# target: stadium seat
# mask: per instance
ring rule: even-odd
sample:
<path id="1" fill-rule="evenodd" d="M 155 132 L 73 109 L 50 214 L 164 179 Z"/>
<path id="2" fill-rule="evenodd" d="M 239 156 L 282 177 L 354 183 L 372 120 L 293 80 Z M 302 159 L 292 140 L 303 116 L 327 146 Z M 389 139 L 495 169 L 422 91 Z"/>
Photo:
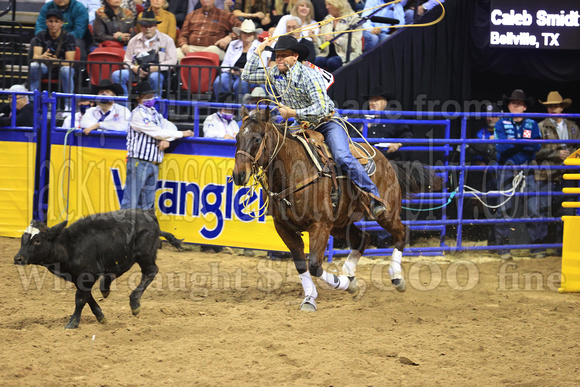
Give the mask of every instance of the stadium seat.
<path id="1" fill-rule="evenodd" d="M 219 57 L 217 54 L 208 52 L 192 52 L 194 53 L 189 53 L 181 60 L 180 65 L 182 66 L 180 72 L 181 75 L 182 89 L 188 90 L 192 93 L 197 94 L 205 93 L 209 92 L 213 83 L 219 72 Z M 184 66 L 205 66 L 201 68 L 183 67 Z"/>
<path id="2" fill-rule="evenodd" d="M 110 47 L 119 48 L 123 49 L 124 46 L 123 43 L 122 43 L 118 41 L 109 40 L 107 41 L 102 42 L 97 46 L 102 48 L 105 47 Z"/>
<path id="3" fill-rule="evenodd" d="M 102 79 L 110 79 L 111 73 L 115 71 L 123 68 L 123 64 L 125 54 L 125 50 L 121 48 L 111 47 L 99 47 L 89 54 L 87 58 L 88 62 L 88 69 L 90 77 L 90 81 L 91 85 L 97 86 Z M 107 62 L 108 64 L 98 62 Z M 96 62 L 98 63 L 90 63 L 92 62 Z"/>

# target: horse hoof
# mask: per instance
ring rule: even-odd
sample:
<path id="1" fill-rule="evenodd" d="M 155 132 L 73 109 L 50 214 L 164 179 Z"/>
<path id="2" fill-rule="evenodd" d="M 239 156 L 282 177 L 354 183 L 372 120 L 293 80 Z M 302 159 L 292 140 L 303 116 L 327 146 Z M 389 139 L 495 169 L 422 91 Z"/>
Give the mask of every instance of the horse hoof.
<path id="1" fill-rule="evenodd" d="M 67 330 L 72 329 L 76 329 L 78 327 L 79 323 L 75 321 L 76 322 L 70 322 L 66 325 L 64 329 Z"/>
<path id="2" fill-rule="evenodd" d="M 358 279 L 357 281 L 356 277 L 349 277 L 349 285 L 347 289 L 347 292 L 353 294 L 359 291 L 358 283 Z"/>
<path id="3" fill-rule="evenodd" d="M 108 291 L 101 291 L 103 298 L 107 298 L 110 294 L 110 290 L 106 290 Z"/>
<path id="4" fill-rule="evenodd" d="M 302 311 L 311 312 L 315 312 L 317 308 L 316 307 L 316 303 L 314 297 L 310 296 L 307 296 L 303 301 L 300 307 Z"/>
<path id="5" fill-rule="evenodd" d="M 399 278 L 397 279 L 392 279 L 391 281 L 396 290 L 400 292 L 404 292 L 406 289 L 406 282 L 404 278 Z"/>
<path id="6" fill-rule="evenodd" d="M 308 303 L 305 303 L 301 304 L 301 311 L 310 312 L 315 312 L 316 310 L 316 306 Z"/>
<path id="7" fill-rule="evenodd" d="M 136 316 L 140 313 L 140 307 L 138 307 L 133 309 L 132 308 L 132 313 L 135 317 Z"/>
<path id="8" fill-rule="evenodd" d="M 105 316 L 104 315 L 99 318 L 97 318 L 97 321 L 102 324 L 105 324 L 107 321 Z"/>

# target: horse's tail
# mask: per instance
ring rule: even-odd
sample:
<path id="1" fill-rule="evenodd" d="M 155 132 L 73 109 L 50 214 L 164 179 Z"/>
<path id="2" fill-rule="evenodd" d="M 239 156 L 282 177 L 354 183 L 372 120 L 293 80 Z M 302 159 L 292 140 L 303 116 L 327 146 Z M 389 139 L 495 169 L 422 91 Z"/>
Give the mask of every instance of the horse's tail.
<path id="1" fill-rule="evenodd" d="M 160 231 L 160 236 L 165 238 L 170 244 L 180 251 L 183 250 L 183 245 L 182 247 L 181 243 L 184 239 L 179 240 L 172 234 L 168 232 Z"/>
<path id="2" fill-rule="evenodd" d="M 421 192 L 431 192 L 441 190 L 443 179 L 439 176 L 430 168 L 417 161 L 413 162 L 409 161 L 404 162 L 389 160 L 395 171 L 396 172 L 402 195 L 404 197 Z"/>

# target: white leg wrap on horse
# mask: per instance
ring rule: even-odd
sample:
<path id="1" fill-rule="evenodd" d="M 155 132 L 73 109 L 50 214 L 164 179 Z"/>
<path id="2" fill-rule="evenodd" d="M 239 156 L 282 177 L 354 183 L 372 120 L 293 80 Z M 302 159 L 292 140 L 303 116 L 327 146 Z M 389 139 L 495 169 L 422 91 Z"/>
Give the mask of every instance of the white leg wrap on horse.
<path id="1" fill-rule="evenodd" d="M 344 274 L 349 277 L 353 277 L 355 276 L 356 268 L 357 265 L 361 256 L 361 253 L 357 250 L 352 250 L 343 265 L 342 270 L 343 274 Z"/>
<path id="2" fill-rule="evenodd" d="M 402 252 L 395 248 L 393 251 L 391 260 L 388 271 L 392 279 L 401 278 L 402 278 L 402 271 L 401 264 L 402 256 Z"/>
<path id="3" fill-rule="evenodd" d="M 315 285 L 309 272 L 307 270 L 307 272 L 300 274 L 299 275 L 304 291 L 306 297 L 311 297 L 315 299 L 317 298 L 317 291 Z"/>
<path id="4" fill-rule="evenodd" d="M 348 289 L 348 288 L 350 281 L 347 276 L 343 275 L 337 277 L 337 276 L 331 273 L 329 273 L 323 270 L 323 272 L 320 278 L 322 279 L 335 289 L 340 290 L 344 290 Z"/>

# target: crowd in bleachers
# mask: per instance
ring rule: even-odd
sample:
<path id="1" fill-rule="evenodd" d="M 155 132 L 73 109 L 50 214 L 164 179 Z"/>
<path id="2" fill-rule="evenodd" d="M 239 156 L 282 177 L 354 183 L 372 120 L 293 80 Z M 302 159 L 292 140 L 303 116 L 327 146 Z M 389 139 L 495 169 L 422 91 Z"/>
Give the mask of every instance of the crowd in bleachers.
<path id="1" fill-rule="evenodd" d="M 41 79 L 48 77 L 63 92 L 79 92 L 79 85 L 74 83 L 74 75 L 79 68 L 65 61 L 99 60 L 120 65 L 91 81 L 93 88 L 104 78 L 109 78 L 122 85 L 126 94 L 141 80 L 147 80 L 160 92 L 168 87 L 162 83 L 178 73 L 180 64 L 214 66 L 216 71 L 194 73 L 198 78 L 210 76 L 208 82 L 210 90 L 201 90 L 216 100 L 220 92 L 235 92 L 238 102 L 258 85 L 249 85 L 239 80 L 239 73 L 246 61 L 247 54 L 252 52 L 259 42 L 270 36 L 280 36 L 298 28 L 303 30 L 297 34 L 310 49 L 308 61 L 331 72 L 362 55 L 363 49 L 370 50 L 394 31 L 389 24 L 374 23 L 369 19 L 374 10 L 359 14 L 353 12 L 365 9 L 365 0 L 112 0 L 54 0 L 46 2 L 40 11 L 35 28 L 35 37 L 31 40 L 28 88 L 34 90 L 41 87 Z M 395 19 L 399 25 L 405 24 L 405 18 L 412 22 L 413 17 L 405 14 L 405 6 L 416 18 L 425 11 L 421 6 L 414 14 L 415 2 L 402 1 L 380 9 L 375 15 Z M 341 30 L 373 28 L 364 32 L 360 31 L 339 35 Z M 264 64 L 271 63 L 270 53 L 264 55 Z M 180 76 L 178 81 L 189 91 L 191 84 L 184 85 Z M 371 0 L 366 0 L 369 6 L 378 6 Z M 425 2 L 425 9 L 431 1 Z"/>

